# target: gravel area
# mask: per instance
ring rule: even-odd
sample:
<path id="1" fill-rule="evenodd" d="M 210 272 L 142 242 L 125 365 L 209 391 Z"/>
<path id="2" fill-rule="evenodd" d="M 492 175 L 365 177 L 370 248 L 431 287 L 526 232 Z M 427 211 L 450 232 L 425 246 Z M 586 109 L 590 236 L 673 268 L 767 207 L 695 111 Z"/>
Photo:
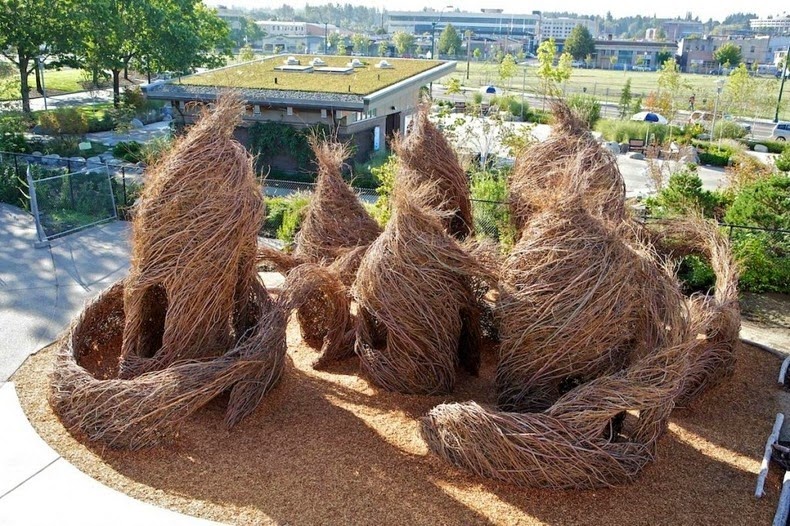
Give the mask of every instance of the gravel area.
<path id="1" fill-rule="evenodd" d="M 734 377 L 708 392 L 693 408 L 677 410 L 659 446 L 659 457 L 631 486 L 587 492 L 533 490 L 482 480 L 447 466 L 431 455 L 419 435 L 417 418 L 445 400 L 493 401 L 494 352 L 486 352 L 480 378 L 460 377 L 456 393 L 448 397 L 406 396 L 379 391 L 358 376 L 356 359 L 338 365 L 328 372 L 313 371 L 310 366 L 317 354 L 303 345 L 293 322 L 288 331 L 290 361 L 282 382 L 250 417 L 230 432 L 222 427 L 223 401 L 212 404 L 189 421 L 173 445 L 139 452 L 117 451 L 82 442 L 65 431 L 45 400 L 55 351 L 51 347 L 31 357 L 13 378 L 26 414 L 42 437 L 69 462 L 101 482 L 141 500 L 186 513 L 228 523 L 308 525 L 330 524 L 425 525 L 521 524 L 738 525 L 770 524 L 781 484 L 777 469 L 768 479 L 766 498 L 757 501 L 752 495 L 765 441 L 784 393 L 775 387 L 779 358 L 744 345 Z"/>

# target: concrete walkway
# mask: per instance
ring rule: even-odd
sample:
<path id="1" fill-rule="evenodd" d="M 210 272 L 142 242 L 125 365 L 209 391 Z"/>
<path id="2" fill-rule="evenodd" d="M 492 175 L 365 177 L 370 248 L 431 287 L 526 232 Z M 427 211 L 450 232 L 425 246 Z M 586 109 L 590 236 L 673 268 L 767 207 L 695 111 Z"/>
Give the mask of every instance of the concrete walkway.
<path id="1" fill-rule="evenodd" d="M 15 207 L 0 203 L 0 334 L 0 383 L 5 382 L 29 355 L 55 340 L 86 302 L 127 273 L 129 256 L 128 224 L 123 222 L 107 223 L 51 242 L 51 246 L 43 248 L 32 248 L 36 237 L 33 216 Z"/>
<path id="2" fill-rule="evenodd" d="M 0 442 L 3 446 L 0 450 L 0 524 L 7 526 L 37 526 L 66 525 L 94 526 L 185 525 L 210 525 L 215 523 L 181 514 L 138 501 L 122 493 L 107 487 L 72 466 L 45 443 L 31 427 L 22 410 L 12 383 L 5 383 L 0 388 Z"/>

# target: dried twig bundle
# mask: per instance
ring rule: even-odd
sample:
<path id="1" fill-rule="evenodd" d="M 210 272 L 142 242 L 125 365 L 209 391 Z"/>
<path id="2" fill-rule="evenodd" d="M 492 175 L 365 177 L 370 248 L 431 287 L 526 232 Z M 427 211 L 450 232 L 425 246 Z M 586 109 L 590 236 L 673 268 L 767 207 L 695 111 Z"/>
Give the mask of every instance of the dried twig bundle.
<path id="1" fill-rule="evenodd" d="M 375 383 L 386 389 L 409 393 L 437 393 L 450 391 L 453 386 L 459 362 L 474 373 L 479 366 L 479 318 L 471 285 L 472 278 L 486 275 L 486 271 L 445 232 L 438 213 L 421 205 L 435 188 L 427 187 L 405 190 L 403 186 L 396 186 L 393 215 L 384 232 L 369 248 L 362 259 L 352 291 L 360 309 L 355 348 L 361 360 L 362 367 Z"/>
<path id="2" fill-rule="evenodd" d="M 698 217 L 687 217 L 649 225 L 658 246 L 676 258 L 691 254 L 696 254 L 708 260 L 715 273 L 716 281 L 713 295 L 695 294 L 688 299 L 690 313 L 700 332 L 695 345 L 690 351 L 690 367 L 677 401 L 678 405 L 686 406 L 711 386 L 716 384 L 732 374 L 735 364 L 741 322 L 738 298 L 738 266 L 734 258 L 729 241 L 720 231 L 715 222 Z"/>
<path id="3" fill-rule="evenodd" d="M 219 100 L 214 110 L 206 112 L 165 157 L 148 171 L 148 180 L 133 223 L 131 267 L 125 290 L 124 307 L 126 318 L 121 365 L 122 376 L 128 378 L 150 371 L 160 370 L 178 361 L 223 355 L 240 336 L 232 325 L 234 314 L 247 309 L 247 292 L 257 278 L 255 263 L 257 235 L 263 216 L 263 201 L 252 167 L 252 157 L 231 136 L 244 107 L 237 97 L 227 96 Z"/>
<path id="4" fill-rule="evenodd" d="M 489 411 L 474 403 L 439 405 L 422 420 L 422 434 L 432 451 L 453 464 L 482 476 L 524 486 L 564 489 L 587 489 L 617 485 L 632 481 L 645 465 L 654 458 L 657 440 L 663 433 L 687 365 L 685 356 L 694 341 L 689 332 L 680 329 L 664 346 L 643 357 L 627 369 L 592 381 L 569 392 L 545 413 L 518 413 Z M 635 419 L 632 415 L 623 423 L 625 412 L 639 414 Z"/>
<path id="5" fill-rule="evenodd" d="M 346 249 L 370 245 L 382 231 L 376 222 L 363 207 L 358 197 L 342 178 L 341 169 L 344 160 L 348 155 L 348 150 L 344 145 L 334 142 L 321 142 L 314 139 L 310 142 L 318 164 L 318 175 L 315 191 L 311 198 L 299 233 L 296 240 L 294 255 L 312 263 L 319 263 L 326 260 L 333 261 L 337 256 L 338 249 Z"/>
<path id="6" fill-rule="evenodd" d="M 287 273 L 283 289 L 283 302 L 289 310 L 296 309 L 303 337 L 308 344 L 322 350 L 322 357 L 313 365 L 318 369 L 333 360 L 339 360 L 353 356 L 355 323 L 350 311 L 351 298 L 348 289 L 341 281 L 337 272 L 332 269 L 314 264 L 307 263 L 296 267 Z"/>
<path id="7" fill-rule="evenodd" d="M 654 300 L 643 282 L 655 273 L 656 264 L 650 257 L 622 240 L 623 235 L 570 202 L 565 213 L 546 211 L 534 217 L 502 267 L 500 297 L 497 311 L 501 329 L 500 359 L 496 376 L 500 408 L 515 411 L 538 411 L 546 409 L 562 395 L 577 385 L 619 370 L 626 365 L 635 349 L 655 344 L 654 337 L 645 332 L 644 311 Z"/>
<path id="8" fill-rule="evenodd" d="M 253 410 L 264 396 L 279 380 L 285 360 L 285 341 L 286 317 L 284 308 L 271 302 L 261 284 L 248 298 L 255 320 L 250 326 L 242 326 L 243 334 L 237 344 L 222 356 L 206 361 L 184 361 L 162 370 L 143 374 L 128 380 L 115 378 L 115 363 L 118 359 L 124 324 L 124 283 L 118 282 L 88 305 L 60 343 L 50 398 L 51 403 L 69 429 L 82 431 L 92 440 L 102 441 L 113 447 L 133 449 L 149 447 L 172 438 L 181 424 L 189 415 L 226 390 L 231 390 L 226 416 L 227 426 L 233 426 Z"/>
<path id="9" fill-rule="evenodd" d="M 455 152 L 443 133 L 428 119 L 428 107 L 422 107 L 414 119 L 411 131 L 405 139 L 395 142 L 394 147 L 401 164 L 406 170 L 400 174 L 399 184 L 408 189 L 415 189 L 426 184 L 432 185 L 438 190 L 431 194 L 425 194 L 425 206 L 450 213 L 443 217 L 443 224 L 447 232 L 454 237 L 461 239 L 471 234 L 473 229 L 473 221 L 468 180 Z"/>
<path id="10" fill-rule="evenodd" d="M 582 196 L 581 204 L 593 214 L 619 221 L 624 217 L 625 185 L 614 156 L 598 144 L 584 121 L 574 114 L 564 102 L 558 101 L 552 104 L 554 119 L 551 136 L 545 141 L 534 144 L 527 148 L 518 156 L 514 170 L 509 179 L 509 200 L 512 220 L 516 229 L 520 231 L 533 215 L 548 208 L 554 208 L 569 195 Z"/>

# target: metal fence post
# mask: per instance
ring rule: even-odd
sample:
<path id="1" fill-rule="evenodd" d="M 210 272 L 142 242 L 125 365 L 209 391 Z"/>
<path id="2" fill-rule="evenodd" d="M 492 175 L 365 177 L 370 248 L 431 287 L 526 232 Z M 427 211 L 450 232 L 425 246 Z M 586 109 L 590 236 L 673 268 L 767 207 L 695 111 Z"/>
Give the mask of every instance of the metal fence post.
<path id="1" fill-rule="evenodd" d="M 31 207 L 31 211 L 34 215 L 36 230 L 37 232 L 38 242 L 33 243 L 35 248 L 41 248 L 49 245 L 47 238 L 40 221 L 39 212 L 37 203 L 35 183 L 32 177 L 29 164 L 26 173 L 26 177 L 29 188 Z"/>
<path id="2" fill-rule="evenodd" d="M 125 168 L 126 167 L 122 166 L 122 183 L 123 199 L 123 203 L 125 208 L 128 207 L 127 199 L 126 178 L 125 172 Z M 108 172 L 109 170 L 109 165 L 108 167 Z"/>
<path id="3" fill-rule="evenodd" d="M 17 179 L 21 179 L 21 177 L 19 171 L 18 160 L 18 156 L 17 154 L 13 154 L 14 163 L 15 167 L 15 174 L 17 178 Z"/>
<path id="4" fill-rule="evenodd" d="M 75 202 L 73 184 L 73 177 L 71 173 L 67 174 L 68 179 L 70 198 L 71 208 L 74 209 L 75 207 Z"/>

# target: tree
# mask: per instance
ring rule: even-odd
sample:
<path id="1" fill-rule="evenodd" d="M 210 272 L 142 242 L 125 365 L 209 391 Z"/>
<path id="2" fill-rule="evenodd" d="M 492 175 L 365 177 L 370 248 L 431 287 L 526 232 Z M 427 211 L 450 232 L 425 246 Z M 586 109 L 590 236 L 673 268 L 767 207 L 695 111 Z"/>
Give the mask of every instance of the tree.
<path id="1" fill-rule="evenodd" d="M 378 55 L 381 57 L 385 57 L 388 52 L 389 46 L 387 42 L 385 41 L 381 41 L 378 46 Z"/>
<path id="2" fill-rule="evenodd" d="M 621 119 L 625 119 L 630 111 L 632 103 L 633 96 L 631 92 L 631 80 L 632 79 L 628 78 L 621 91 L 619 102 L 619 115 Z"/>
<path id="3" fill-rule="evenodd" d="M 459 50 L 462 44 L 462 41 L 460 36 L 452 24 L 447 24 L 441 34 L 438 43 L 438 53 L 443 54 L 450 54 L 451 50 Z"/>
<path id="4" fill-rule="evenodd" d="M 579 24 L 572 29 L 572 30 L 565 42 L 564 51 L 570 54 L 576 60 L 582 60 L 588 55 L 592 55 L 595 50 L 595 44 L 592 36 L 586 26 Z"/>
<path id="5" fill-rule="evenodd" d="M 191 71 L 198 67 L 217 67 L 224 64 L 227 57 L 232 56 L 232 44 L 229 26 L 199 0 L 83 0 L 80 5 L 83 10 L 81 33 L 82 41 L 77 53 L 81 58 L 83 65 L 94 71 L 105 69 L 112 72 L 114 104 L 120 105 L 120 75 L 134 59 L 147 71 Z"/>
<path id="6" fill-rule="evenodd" d="M 584 59 L 586 67 L 589 69 L 593 67 L 594 61 L 594 60 L 591 54 L 588 54 Z"/>
<path id="7" fill-rule="evenodd" d="M 402 56 L 408 53 L 410 49 L 414 46 L 415 38 L 413 34 L 408 33 L 401 31 L 397 31 L 393 36 L 393 42 L 400 56 Z"/>
<path id="8" fill-rule="evenodd" d="M 359 33 L 356 33 L 352 35 L 351 39 L 353 47 L 353 51 L 359 53 L 367 54 L 367 50 L 369 42 L 367 37 Z"/>
<path id="9" fill-rule="evenodd" d="M 688 83 L 684 81 L 681 74 L 678 66 L 674 59 L 669 59 L 663 63 L 659 75 L 658 84 L 659 88 L 656 100 L 660 101 L 659 107 L 664 111 L 664 115 L 670 122 L 674 119 L 677 112 L 677 101 L 689 87 Z"/>
<path id="10" fill-rule="evenodd" d="M 610 69 L 614 69 L 615 65 L 617 64 L 618 60 L 617 56 L 613 55 L 611 55 L 609 61 L 610 65 Z"/>
<path id="11" fill-rule="evenodd" d="M 476 61 L 479 61 L 482 57 L 482 52 L 480 48 L 478 47 L 473 50 L 472 54 Z"/>
<path id="12" fill-rule="evenodd" d="M 342 37 L 339 32 L 333 32 L 328 34 L 327 38 L 328 44 L 329 49 L 334 49 L 336 54 L 338 54 L 338 47 L 341 41 Z"/>
<path id="13" fill-rule="evenodd" d="M 673 53 L 664 49 L 656 53 L 656 64 L 662 65 L 669 59 L 673 58 Z"/>
<path id="14" fill-rule="evenodd" d="M 0 53 L 12 62 L 19 74 L 22 109 L 26 114 L 30 112 L 28 76 L 37 67 L 39 55 L 47 56 L 67 52 L 73 43 L 69 40 L 76 36 L 74 31 L 79 16 L 76 4 L 70 0 L 64 0 L 50 3 L 39 0 L 0 0 Z"/>
<path id="15" fill-rule="evenodd" d="M 253 49 L 250 44 L 246 44 L 240 49 L 239 56 L 239 60 L 244 62 L 251 61 L 255 59 L 255 54 Z"/>
<path id="16" fill-rule="evenodd" d="M 445 93 L 448 95 L 463 94 L 461 87 L 461 81 L 455 77 L 451 77 L 447 83 L 445 87 Z"/>
<path id="17" fill-rule="evenodd" d="M 717 49 L 713 54 L 715 60 L 721 65 L 726 67 L 735 66 L 741 63 L 742 59 L 742 54 L 740 48 L 731 42 L 727 42 Z"/>
<path id="18" fill-rule="evenodd" d="M 517 71 L 517 65 L 515 60 L 511 54 L 507 54 L 503 59 L 499 66 L 498 70 L 499 76 L 503 83 L 507 82 L 509 89 L 510 87 L 510 81 L 515 75 Z"/>
<path id="19" fill-rule="evenodd" d="M 751 76 L 745 64 L 742 63 L 730 73 L 728 81 L 725 86 L 724 91 L 724 96 L 725 104 L 729 109 L 731 113 L 742 116 L 746 116 L 753 105 L 752 103 L 755 99 L 756 83 L 755 79 Z"/>
<path id="20" fill-rule="evenodd" d="M 565 82 L 571 78 L 572 72 L 572 67 L 573 57 L 569 53 L 565 52 L 561 54 L 557 67 L 555 75 L 558 82 Z"/>

